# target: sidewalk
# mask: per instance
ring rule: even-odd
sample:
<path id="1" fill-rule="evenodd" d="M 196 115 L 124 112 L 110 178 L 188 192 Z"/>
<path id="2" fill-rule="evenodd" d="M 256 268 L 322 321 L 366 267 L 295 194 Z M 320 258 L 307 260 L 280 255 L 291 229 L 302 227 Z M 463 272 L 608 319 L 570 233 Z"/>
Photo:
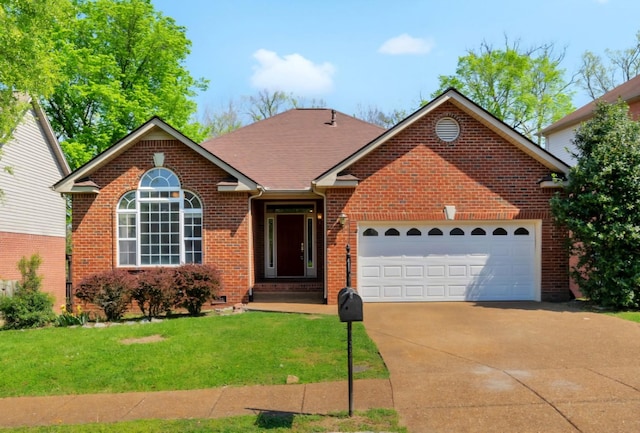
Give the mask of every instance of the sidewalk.
<path id="1" fill-rule="evenodd" d="M 0 427 L 10 427 L 111 422 L 144 419 L 216 418 L 242 415 L 256 415 L 262 412 L 279 412 L 299 414 L 322 414 L 348 410 L 348 381 L 306 384 L 216 388 L 199 390 L 56 396 L 7 398 L 0 399 Z M 354 410 L 366 410 L 372 408 L 393 408 L 393 401 L 390 381 L 385 379 L 359 380 L 354 382 Z"/>

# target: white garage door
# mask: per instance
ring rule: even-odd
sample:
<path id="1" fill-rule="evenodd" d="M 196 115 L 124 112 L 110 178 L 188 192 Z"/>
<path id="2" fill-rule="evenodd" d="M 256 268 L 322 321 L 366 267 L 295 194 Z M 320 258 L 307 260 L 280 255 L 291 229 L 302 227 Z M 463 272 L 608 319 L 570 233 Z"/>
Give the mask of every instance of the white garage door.
<path id="1" fill-rule="evenodd" d="M 539 265 L 536 246 L 536 222 L 506 222 L 488 223 L 446 222 L 414 225 L 403 223 L 360 223 L 358 233 L 358 290 L 364 302 L 417 301 L 478 301 L 501 300 L 539 300 L 539 284 L 536 271 Z"/>

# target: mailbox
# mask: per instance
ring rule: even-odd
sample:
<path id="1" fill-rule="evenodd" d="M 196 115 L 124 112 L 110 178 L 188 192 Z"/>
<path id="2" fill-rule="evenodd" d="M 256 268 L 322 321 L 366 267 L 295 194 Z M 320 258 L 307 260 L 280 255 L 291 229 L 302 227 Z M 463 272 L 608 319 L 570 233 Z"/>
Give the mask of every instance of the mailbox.
<path id="1" fill-rule="evenodd" d="M 346 287 L 341 289 L 338 295 L 338 311 L 341 322 L 363 321 L 363 303 L 359 294 L 351 287 Z"/>

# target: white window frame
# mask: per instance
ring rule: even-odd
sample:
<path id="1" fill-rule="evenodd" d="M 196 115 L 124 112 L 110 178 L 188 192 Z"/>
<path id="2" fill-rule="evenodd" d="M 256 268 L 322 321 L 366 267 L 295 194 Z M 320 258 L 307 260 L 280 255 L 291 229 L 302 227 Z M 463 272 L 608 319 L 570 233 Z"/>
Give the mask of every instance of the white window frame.
<path id="1" fill-rule="evenodd" d="M 185 263 L 203 263 L 203 209 L 202 202 L 198 195 L 190 191 L 182 189 L 178 178 L 171 170 L 164 168 L 153 168 L 142 176 L 137 190 L 127 192 L 120 198 L 116 211 L 116 225 L 117 267 L 139 267 L 178 266 Z M 170 226 L 168 232 L 163 232 L 158 226 L 159 233 L 150 232 L 149 236 L 158 236 L 158 241 L 149 243 L 150 250 L 142 255 L 142 212 L 141 208 L 143 203 L 160 206 L 164 204 L 173 205 L 178 204 L 178 209 L 171 211 L 178 214 L 178 232 L 171 232 Z M 135 263 L 131 263 L 127 260 L 123 261 L 121 255 L 121 242 L 130 242 L 135 240 Z M 194 218 L 199 218 L 199 224 L 192 224 L 192 236 L 185 236 L 185 215 Z M 158 215 L 158 219 L 148 224 L 157 223 L 171 226 L 172 221 L 163 219 L 166 214 L 161 211 L 150 211 L 149 215 Z M 135 223 L 135 237 L 131 237 L 131 229 L 130 219 L 126 219 L 127 224 L 121 225 L 121 215 L 134 215 Z M 190 257 L 187 262 L 187 242 L 191 243 Z M 131 196 L 135 191 L 135 206 L 131 206 Z M 176 247 L 177 243 L 178 254 L 172 253 L 171 246 Z M 178 235 L 178 243 L 171 239 L 172 235 Z M 189 201 L 193 206 L 185 206 L 185 200 Z M 199 242 L 200 250 L 192 247 Z M 149 257 L 148 262 L 143 263 L 143 257 Z M 122 232 L 126 232 L 127 237 L 121 237 Z M 150 186 L 154 183 L 161 185 Z"/>

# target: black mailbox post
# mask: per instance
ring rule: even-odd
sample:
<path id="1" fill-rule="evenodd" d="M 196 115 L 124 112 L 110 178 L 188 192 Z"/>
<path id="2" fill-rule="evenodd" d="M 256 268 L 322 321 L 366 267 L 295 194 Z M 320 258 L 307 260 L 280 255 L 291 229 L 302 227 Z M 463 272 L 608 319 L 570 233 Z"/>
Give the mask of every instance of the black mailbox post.
<path id="1" fill-rule="evenodd" d="M 341 289 L 338 295 L 338 311 L 340 320 L 347 323 L 347 344 L 348 366 L 348 388 L 349 410 L 349 417 L 353 416 L 353 367 L 352 344 L 352 322 L 357 321 L 363 321 L 363 312 L 362 299 L 354 289 L 350 287 L 346 287 Z"/>

